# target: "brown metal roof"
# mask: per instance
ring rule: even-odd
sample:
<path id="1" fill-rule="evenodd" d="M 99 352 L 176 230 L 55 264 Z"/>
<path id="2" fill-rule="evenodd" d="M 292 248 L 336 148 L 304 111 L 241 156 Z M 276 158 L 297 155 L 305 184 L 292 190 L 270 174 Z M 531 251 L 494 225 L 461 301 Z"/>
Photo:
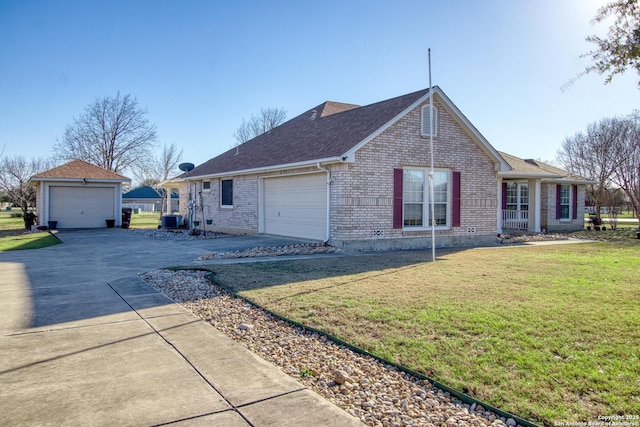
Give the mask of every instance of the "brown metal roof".
<path id="1" fill-rule="evenodd" d="M 125 182 L 131 180 L 122 175 L 104 168 L 91 164 L 82 160 L 74 160 L 67 163 L 35 175 L 30 179 L 35 180 L 66 179 L 83 179 L 104 180 Z"/>
<path id="2" fill-rule="evenodd" d="M 203 176 L 250 170 L 340 157 L 387 123 L 419 99 L 428 93 L 428 88 L 420 91 L 361 107 L 355 105 L 327 101 L 301 114 L 266 133 L 244 143 L 196 167 L 193 171 L 189 172 L 189 176 Z"/>

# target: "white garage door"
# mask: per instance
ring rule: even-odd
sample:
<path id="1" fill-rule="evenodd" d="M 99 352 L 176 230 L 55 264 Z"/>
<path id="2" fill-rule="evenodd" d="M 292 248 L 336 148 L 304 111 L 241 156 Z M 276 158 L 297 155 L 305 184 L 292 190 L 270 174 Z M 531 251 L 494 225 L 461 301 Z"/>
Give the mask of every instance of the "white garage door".
<path id="1" fill-rule="evenodd" d="M 73 187 L 51 186 L 49 189 L 49 219 L 58 221 L 57 228 L 95 228 L 106 227 L 105 219 L 114 219 L 114 188 L 96 187 Z"/>
<path id="2" fill-rule="evenodd" d="M 263 180 L 263 198 L 264 232 L 270 234 L 305 238 L 317 240 L 325 240 L 327 232 L 327 187 L 325 174 L 311 174 L 288 177 L 267 178 Z"/>

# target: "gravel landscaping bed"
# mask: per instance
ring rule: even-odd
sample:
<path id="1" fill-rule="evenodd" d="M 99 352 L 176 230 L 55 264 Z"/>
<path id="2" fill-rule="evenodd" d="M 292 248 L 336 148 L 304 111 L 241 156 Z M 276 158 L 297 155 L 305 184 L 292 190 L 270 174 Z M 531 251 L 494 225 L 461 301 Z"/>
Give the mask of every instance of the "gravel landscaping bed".
<path id="1" fill-rule="evenodd" d="M 499 243 L 504 244 L 525 243 L 529 242 L 556 241 L 569 240 L 569 236 L 565 234 L 551 233 L 517 233 L 513 234 L 501 234 L 499 237 Z"/>
<path id="2" fill-rule="evenodd" d="M 156 239 L 167 240 L 171 239 L 174 240 L 199 240 L 214 239 L 230 237 L 234 237 L 236 235 L 226 233 L 207 231 L 206 234 L 202 232 L 195 234 L 192 230 L 178 229 L 131 229 L 132 232 Z"/>
<path id="3" fill-rule="evenodd" d="M 280 246 L 271 246 L 254 248 L 243 251 L 211 252 L 197 258 L 198 261 L 217 259 L 242 258 L 253 257 L 278 256 L 287 255 L 306 255 L 341 252 L 340 249 L 320 243 L 308 243 L 304 244 L 300 244 Z"/>
<path id="4" fill-rule="evenodd" d="M 478 405 L 469 405 L 424 381 L 337 344 L 323 336 L 283 321 L 229 293 L 205 278 L 208 272 L 155 270 L 140 276 L 148 283 L 175 301 L 179 303 L 258 355 L 276 365 L 289 375 L 369 425 L 376 426 L 516 426 L 514 419 L 500 418 Z"/>

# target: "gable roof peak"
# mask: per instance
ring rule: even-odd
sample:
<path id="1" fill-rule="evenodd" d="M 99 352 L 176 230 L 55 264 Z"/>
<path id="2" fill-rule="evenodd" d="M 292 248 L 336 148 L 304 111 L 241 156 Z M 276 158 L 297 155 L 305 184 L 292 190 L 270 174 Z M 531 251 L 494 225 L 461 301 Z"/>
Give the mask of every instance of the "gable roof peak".
<path id="1" fill-rule="evenodd" d="M 320 117 L 326 117 L 334 114 L 343 112 L 358 108 L 360 108 L 360 105 L 353 104 L 343 103 L 332 101 L 327 101 L 322 104 L 322 106 L 320 113 Z"/>
<path id="2" fill-rule="evenodd" d="M 496 166 L 503 170 L 508 168 L 506 163 L 495 150 L 446 96 L 437 85 L 432 90 L 428 88 L 362 106 L 331 101 L 326 101 L 298 115 L 265 133 L 243 143 L 199 165 L 188 174 L 190 178 L 201 177 L 225 176 L 242 173 L 303 166 L 311 164 L 345 161 L 352 154 L 395 123 L 431 96 L 431 92 L 439 95 L 439 101 L 451 110 L 463 126 L 467 127 L 481 148 L 496 162 Z M 175 179 L 185 179 L 184 174 Z"/>
<path id="3" fill-rule="evenodd" d="M 126 182 L 130 182 L 130 179 L 118 173 L 96 165 L 92 164 L 80 159 L 76 159 L 43 172 L 36 174 L 31 178 L 35 180 L 50 179 L 58 178 L 63 179 L 93 179 Z"/>

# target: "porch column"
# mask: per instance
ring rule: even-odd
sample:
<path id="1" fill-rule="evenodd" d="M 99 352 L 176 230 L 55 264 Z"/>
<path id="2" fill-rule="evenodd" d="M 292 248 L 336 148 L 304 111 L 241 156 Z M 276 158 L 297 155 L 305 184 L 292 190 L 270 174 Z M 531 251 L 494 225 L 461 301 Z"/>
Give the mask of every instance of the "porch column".
<path id="1" fill-rule="evenodd" d="M 171 210 L 171 188 L 166 188 L 165 190 L 167 194 L 166 201 L 166 214 L 169 215 L 172 213 Z"/>
<path id="2" fill-rule="evenodd" d="M 541 179 L 533 179 L 529 181 L 530 196 L 529 194 L 530 201 L 529 212 L 529 231 L 536 232 L 541 232 Z"/>

